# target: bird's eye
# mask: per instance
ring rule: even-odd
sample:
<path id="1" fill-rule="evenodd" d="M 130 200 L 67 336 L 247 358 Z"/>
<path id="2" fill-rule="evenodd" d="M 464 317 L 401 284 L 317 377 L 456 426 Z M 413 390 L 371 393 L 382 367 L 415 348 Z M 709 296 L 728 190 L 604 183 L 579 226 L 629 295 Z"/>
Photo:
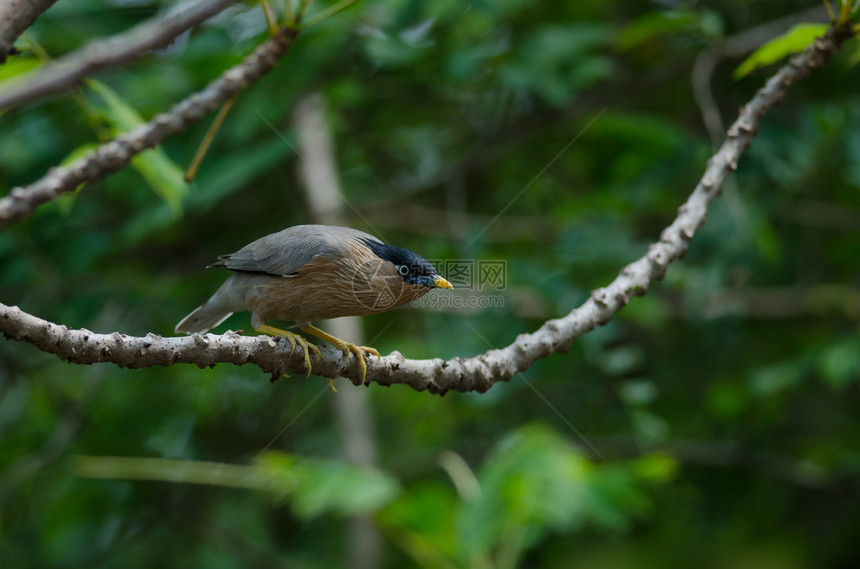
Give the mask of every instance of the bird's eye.
<path id="1" fill-rule="evenodd" d="M 404 277 L 407 276 L 410 272 L 410 267 L 407 265 L 398 265 L 396 268 L 399 274 Z"/>

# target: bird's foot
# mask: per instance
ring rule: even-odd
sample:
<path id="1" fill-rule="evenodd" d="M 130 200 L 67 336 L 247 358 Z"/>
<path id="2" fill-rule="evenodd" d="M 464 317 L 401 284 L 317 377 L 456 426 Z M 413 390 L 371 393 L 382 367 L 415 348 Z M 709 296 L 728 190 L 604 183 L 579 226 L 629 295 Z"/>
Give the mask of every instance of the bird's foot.
<path id="1" fill-rule="evenodd" d="M 343 352 L 345 360 L 345 365 L 349 366 L 349 359 L 350 353 L 355 355 L 361 369 L 362 384 L 366 383 L 367 366 L 364 357 L 376 356 L 378 360 L 381 358 L 380 354 L 374 347 L 363 346 L 357 345 L 337 338 L 311 325 L 305 325 L 300 328 L 306 332 L 326 341 L 331 344 L 337 349 Z"/>
<path id="2" fill-rule="evenodd" d="M 366 355 L 367 357 L 376 356 L 378 361 L 381 358 L 380 353 L 374 348 L 366 346 L 361 346 L 341 340 L 339 343 L 333 343 L 333 345 L 344 353 L 345 362 L 348 366 L 350 353 L 355 354 L 356 358 L 359 363 L 361 370 L 362 384 L 366 383 L 366 376 L 367 368 L 364 356 Z"/>
<path id="3" fill-rule="evenodd" d="M 256 329 L 257 332 L 285 338 L 290 344 L 290 353 L 292 353 L 298 345 L 302 349 L 308 378 L 311 372 L 311 366 L 310 351 L 313 350 L 316 354 L 316 359 L 318 362 L 321 358 L 321 353 L 318 347 L 300 335 L 268 325 L 262 325 Z"/>

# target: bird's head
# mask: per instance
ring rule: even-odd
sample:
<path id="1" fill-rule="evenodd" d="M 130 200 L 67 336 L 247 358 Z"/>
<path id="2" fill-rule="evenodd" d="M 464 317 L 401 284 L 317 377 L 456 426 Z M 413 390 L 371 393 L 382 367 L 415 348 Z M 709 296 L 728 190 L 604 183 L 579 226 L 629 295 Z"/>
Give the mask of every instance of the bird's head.
<path id="1" fill-rule="evenodd" d="M 390 263 L 397 274 L 406 284 L 424 287 L 428 290 L 435 288 L 446 289 L 453 289 L 452 285 L 438 273 L 431 263 L 419 255 L 407 249 L 389 245 L 369 239 L 360 240 L 383 262 Z"/>

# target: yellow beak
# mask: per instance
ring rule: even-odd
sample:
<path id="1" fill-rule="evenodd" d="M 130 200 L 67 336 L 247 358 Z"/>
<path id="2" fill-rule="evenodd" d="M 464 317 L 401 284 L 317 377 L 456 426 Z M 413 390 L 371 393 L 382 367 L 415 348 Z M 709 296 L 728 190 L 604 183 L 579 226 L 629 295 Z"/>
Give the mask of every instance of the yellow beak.
<path id="1" fill-rule="evenodd" d="M 453 289 L 451 283 L 442 277 L 437 275 L 435 280 L 433 283 L 433 288 L 449 289 Z"/>

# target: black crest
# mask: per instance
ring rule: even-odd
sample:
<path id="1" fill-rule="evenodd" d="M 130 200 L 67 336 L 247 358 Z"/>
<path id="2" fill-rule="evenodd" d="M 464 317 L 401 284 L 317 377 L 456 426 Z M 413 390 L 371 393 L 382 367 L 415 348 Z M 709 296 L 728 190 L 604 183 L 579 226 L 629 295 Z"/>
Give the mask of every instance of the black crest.
<path id="1" fill-rule="evenodd" d="M 425 259 L 419 255 L 407 249 L 389 245 L 376 241 L 368 239 L 360 239 L 378 257 L 392 263 L 397 267 L 408 267 L 408 273 L 400 275 L 406 280 L 413 279 L 420 276 L 431 276 L 436 274 L 435 268 Z"/>

